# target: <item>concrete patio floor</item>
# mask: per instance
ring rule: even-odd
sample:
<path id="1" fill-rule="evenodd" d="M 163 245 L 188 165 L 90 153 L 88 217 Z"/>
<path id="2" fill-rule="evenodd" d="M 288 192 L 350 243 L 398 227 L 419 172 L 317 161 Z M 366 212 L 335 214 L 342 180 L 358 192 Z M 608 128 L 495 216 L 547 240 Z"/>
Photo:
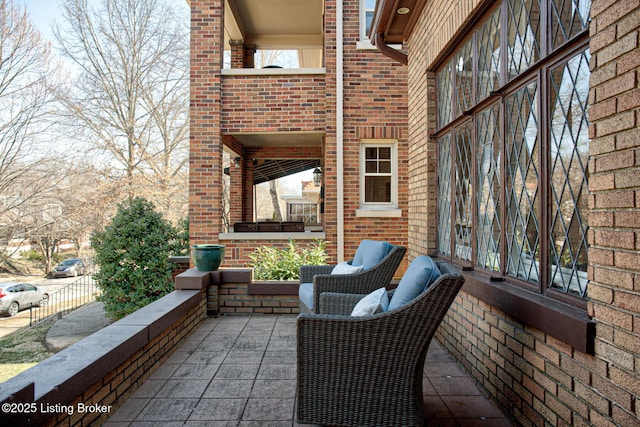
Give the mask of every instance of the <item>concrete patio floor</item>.
<path id="1" fill-rule="evenodd" d="M 296 315 L 275 316 L 225 316 L 207 319 L 125 403 L 113 413 L 105 425 L 111 427 L 130 426 L 298 426 L 295 420 L 296 355 Z M 508 426 L 512 425 L 492 403 L 481 394 L 473 382 L 444 349 L 434 340 L 430 347 L 425 367 L 424 398 L 431 426 Z"/>

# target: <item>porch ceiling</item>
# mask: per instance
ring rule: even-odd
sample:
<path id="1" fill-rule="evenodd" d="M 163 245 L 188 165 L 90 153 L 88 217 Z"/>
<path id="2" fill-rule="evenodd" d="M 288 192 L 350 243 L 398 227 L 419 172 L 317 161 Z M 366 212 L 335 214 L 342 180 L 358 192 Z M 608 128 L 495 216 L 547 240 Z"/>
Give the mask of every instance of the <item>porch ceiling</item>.
<path id="1" fill-rule="evenodd" d="M 245 147 L 272 147 L 276 146 L 291 147 L 322 147 L 324 138 L 324 133 L 318 132 L 274 132 L 270 133 L 260 133 L 230 134 Z M 254 181 L 254 185 L 290 175 L 317 167 L 321 167 L 321 159 L 315 158 L 279 159 L 275 158 L 267 159 L 261 158 L 255 160 L 253 165 Z"/>
<path id="2" fill-rule="evenodd" d="M 243 40 L 248 45 L 254 45 L 259 49 L 300 49 L 323 48 L 323 0 L 269 0 L 225 0 L 225 29 L 228 39 L 237 40 Z"/>
<path id="3" fill-rule="evenodd" d="M 322 146 L 324 134 L 319 132 L 313 133 L 293 133 L 276 132 L 274 133 L 260 133 L 232 134 L 243 146 L 248 147 L 284 146 L 294 146 L 298 147 L 303 146 Z"/>
<path id="4" fill-rule="evenodd" d="M 399 44 L 408 38 L 420 14 L 426 3 L 426 0 L 378 0 L 377 2 L 369 37 L 373 42 L 375 39 L 374 34 L 382 33 L 384 41 L 389 44 Z"/>
<path id="5" fill-rule="evenodd" d="M 284 177 L 320 166 L 320 159 L 259 159 L 253 168 L 254 176 L 254 185 L 275 179 Z"/>

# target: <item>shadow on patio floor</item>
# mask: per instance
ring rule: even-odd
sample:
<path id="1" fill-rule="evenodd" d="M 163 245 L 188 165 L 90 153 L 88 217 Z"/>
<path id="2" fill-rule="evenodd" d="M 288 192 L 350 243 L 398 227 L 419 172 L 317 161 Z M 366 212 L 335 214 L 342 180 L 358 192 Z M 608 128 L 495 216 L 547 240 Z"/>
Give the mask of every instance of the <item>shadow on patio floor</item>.
<path id="1" fill-rule="evenodd" d="M 170 357 L 109 419 L 106 426 L 228 426 L 298 426 L 295 420 L 296 352 L 296 315 L 280 316 L 225 316 L 207 319 Z M 434 339 L 427 356 L 424 386 L 424 397 L 431 426 L 508 426 L 512 425 L 492 403 L 481 394 L 473 382 L 444 349 Z"/>

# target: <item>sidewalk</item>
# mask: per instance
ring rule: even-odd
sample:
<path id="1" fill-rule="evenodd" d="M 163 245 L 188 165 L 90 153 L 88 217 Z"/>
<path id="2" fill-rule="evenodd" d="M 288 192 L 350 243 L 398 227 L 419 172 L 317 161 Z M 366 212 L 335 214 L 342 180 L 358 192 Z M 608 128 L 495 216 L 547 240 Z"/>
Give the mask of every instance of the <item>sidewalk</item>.
<path id="1" fill-rule="evenodd" d="M 109 325 L 113 321 L 106 317 L 103 308 L 103 303 L 94 301 L 75 310 L 55 322 L 46 335 L 45 344 L 48 349 L 55 352 L 58 352 L 80 340 Z"/>

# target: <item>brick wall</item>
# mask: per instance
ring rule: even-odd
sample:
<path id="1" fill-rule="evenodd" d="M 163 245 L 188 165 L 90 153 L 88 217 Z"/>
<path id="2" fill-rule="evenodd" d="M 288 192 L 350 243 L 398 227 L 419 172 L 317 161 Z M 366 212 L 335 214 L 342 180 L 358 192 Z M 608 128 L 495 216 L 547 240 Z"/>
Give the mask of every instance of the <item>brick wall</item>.
<path id="1" fill-rule="evenodd" d="M 380 55 L 375 49 L 358 49 L 356 45 L 359 37 L 359 0 L 344 1 L 344 150 L 337 153 L 336 116 L 336 0 L 325 1 L 325 43 L 324 64 L 327 75 L 221 75 L 222 43 L 222 1 L 192 1 L 191 100 L 190 220 L 191 243 L 217 243 L 221 222 L 219 193 L 221 172 L 221 134 L 240 132 L 292 132 L 303 131 L 324 132 L 325 144 L 322 154 L 325 192 L 323 224 L 327 237 L 329 254 L 334 261 L 337 256 L 337 178 L 336 161 L 339 156 L 344 162 L 344 226 L 345 258 L 351 258 L 362 238 L 375 238 L 402 245 L 407 245 L 407 219 L 409 214 L 407 124 L 406 67 Z M 399 208 L 402 212 L 402 218 L 360 218 L 354 214 L 359 207 L 359 150 L 360 138 L 397 138 L 399 162 Z M 251 194 L 246 184 L 252 177 L 246 174 L 232 179 L 235 186 L 239 179 L 244 180 L 243 192 L 237 190 L 231 207 L 234 221 L 248 220 Z M 239 197 L 244 205 L 242 219 L 238 213 Z M 238 149 L 237 153 L 246 161 L 252 157 Z M 404 271 L 406 261 L 398 270 L 398 276 Z"/>
<path id="2" fill-rule="evenodd" d="M 326 151 L 327 175 L 325 179 L 329 185 L 335 182 L 335 156 L 342 156 L 344 168 L 344 222 L 345 259 L 351 259 L 362 238 L 385 240 L 398 245 L 407 245 L 408 203 L 409 198 L 408 183 L 408 139 L 407 68 L 400 64 L 382 55 L 376 49 L 360 49 L 356 46 L 359 39 L 359 0 L 343 1 L 344 58 L 344 151 L 336 154 L 336 140 L 328 133 Z M 398 208 L 402 210 L 402 218 L 385 217 L 379 218 L 356 217 L 356 210 L 360 208 L 359 152 L 361 140 L 371 138 L 398 140 Z M 335 1 L 326 1 L 327 14 L 325 18 L 330 39 L 335 37 Z M 328 190 L 325 194 L 325 211 L 329 224 L 334 224 L 336 200 Z M 327 48 L 327 79 L 335 77 L 335 65 L 334 44 L 328 43 Z M 406 268 L 407 262 L 406 258 L 395 275 L 399 278 Z M 333 115 L 327 115 L 328 128 L 332 128 Z M 334 108 L 334 100 L 327 99 L 327 108 Z M 328 80 L 327 87 L 328 92 L 333 87 Z M 335 228 L 331 226 L 327 231 L 331 233 Z M 328 241 L 335 241 L 332 234 Z"/>
<path id="3" fill-rule="evenodd" d="M 639 47 L 640 1 L 612 1 L 594 0 L 591 11 L 590 42 L 592 68 L 589 112 L 591 141 L 589 171 L 590 209 L 589 222 L 591 229 L 588 236 L 590 269 L 589 297 L 591 301 L 590 312 L 598 322 L 596 342 L 596 357 L 587 397 L 594 395 L 602 410 L 590 412 L 593 424 L 617 423 L 621 425 L 639 425 L 640 367 L 640 265 L 640 53 Z"/>
<path id="4" fill-rule="evenodd" d="M 506 413 L 525 426 L 564 425 L 630 426 L 639 425 L 640 367 L 640 273 L 640 106 L 639 45 L 640 2 L 594 0 L 592 7 L 591 40 L 590 149 L 589 276 L 589 312 L 597 323 L 594 355 L 584 354 L 547 334 L 520 322 L 468 293 L 461 291 L 436 336 Z M 435 182 L 434 142 L 427 137 L 434 129 L 433 75 L 425 72 L 454 43 L 460 29 L 483 4 L 477 1 L 439 1 L 427 4 L 409 41 L 409 146 L 410 207 L 409 242 L 411 254 L 428 253 L 435 247 Z"/>
<path id="5" fill-rule="evenodd" d="M 226 283 L 218 286 L 218 309 L 220 314 L 295 314 L 299 313 L 299 301 L 297 293 L 288 295 L 280 294 L 250 294 L 249 288 L 250 284 L 246 283 Z"/>
<path id="6" fill-rule="evenodd" d="M 221 198 L 222 160 L 222 146 L 220 129 L 221 75 L 223 48 L 223 22 L 224 6 L 222 0 L 191 0 L 190 106 L 189 218 L 191 244 L 208 243 L 217 243 L 219 230 L 222 226 Z"/>
<path id="7" fill-rule="evenodd" d="M 269 75 L 249 76 L 225 75 L 222 81 L 222 132 L 226 133 L 241 132 L 285 132 L 308 131 L 324 131 L 325 125 L 325 80 L 324 75 Z"/>

